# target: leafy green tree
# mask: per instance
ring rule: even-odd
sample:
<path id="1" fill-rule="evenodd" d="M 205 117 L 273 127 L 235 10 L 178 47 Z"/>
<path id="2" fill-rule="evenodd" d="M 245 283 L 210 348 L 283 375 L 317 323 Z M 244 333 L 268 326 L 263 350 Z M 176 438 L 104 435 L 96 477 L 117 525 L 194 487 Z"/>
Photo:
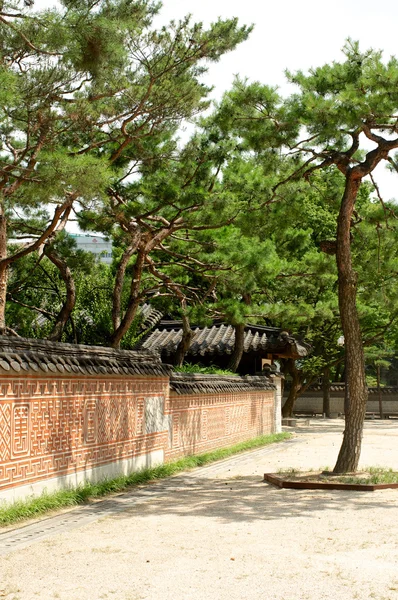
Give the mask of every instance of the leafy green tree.
<path id="1" fill-rule="evenodd" d="M 136 316 L 139 305 L 147 296 L 156 293 L 160 287 L 167 287 L 179 296 L 180 305 L 184 306 L 186 301 L 172 282 L 173 278 L 162 271 L 164 260 L 167 255 L 175 270 L 178 265 L 180 270 L 195 266 L 203 270 L 206 266 L 204 261 L 195 262 L 195 256 L 187 249 L 191 242 L 190 235 L 207 230 L 218 229 L 235 218 L 234 206 L 229 203 L 228 189 L 222 185 L 219 176 L 227 155 L 226 149 L 215 144 L 204 134 L 197 134 L 181 149 L 175 148 L 171 155 L 159 156 L 155 163 L 141 165 L 137 180 L 114 185 L 109 191 L 109 201 L 96 211 L 83 211 L 78 215 L 82 229 L 94 229 L 109 234 L 120 251 L 113 293 L 113 309 L 112 314 L 114 331 L 110 339 L 112 346 L 117 347 Z M 123 304 L 123 295 L 127 275 L 129 288 L 127 299 Z"/>
<path id="2" fill-rule="evenodd" d="M 46 245 L 43 253 L 34 252 L 22 258 L 11 267 L 9 275 L 9 281 L 7 297 L 7 320 L 13 329 L 20 335 L 27 337 L 45 337 L 51 340 L 61 340 L 66 325 L 69 320 L 71 326 L 67 341 L 78 341 L 74 322 L 71 316 L 77 300 L 76 279 L 78 283 L 98 271 L 94 255 L 77 249 L 75 242 L 71 237 L 63 233 L 50 245 Z"/>
<path id="3" fill-rule="evenodd" d="M 6 297 L 8 268 L 17 261 L 42 247 L 62 229 L 78 202 L 85 208 L 107 196 L 111 183 L 118 185 L 134 175 L 137 165 L 155 163 L 160 154 L 153 152 L 154 145 L 163 145 L 163 136 L 175 131 L 183 119 L 188 119 L 207 107 L 208 88 L 201 83 L 200 77 L 206 68 L 206 61 L 216 61 L 248 36 L 250 28 L 238 27 L 236 20 L 218 21 L 206 30 L 201 24 L 190 24 L 188 18 L 157 31 L 151 30 L 151 21 L 160 6 L 149 0 L 119 0 L 111 3 L 101 0 L 93 4 L 78 0 L 74 2 L 66 1 L 55 9 L 35 11 L 30 2 L 3 3 L 0 10 L 0 78 L 1 82 L 0 139 L 0 332 L 6 331 L 4 314 Z M 15 252 L 6 249 L 7 236 L 30 240 Z M 171 152 L 173 146 L 169 144 L 163 151 Z"/>
<path id="4" fill-rule="evenodd" d="M 296 148 L 308 158 L 308 164 L 302 171 L 303 176 L 310 177 L 314 170 L 326 168 L 332 165 L 342 173 L 345 184 L 337 222 L 336 245 L 336 257 L 339 280 L 339 306 L 346 351 L 346 393 L 349 393 L 347 405 L 346 424 L 343 441 L 335 468 L 336 472 L 355 471 L 358 465 L 367 400 L 367 393 L 362 335 L 357 306 L 357 293 L 358 277 L 352 261 L 351 240 L 356 201 L 363 178 L 371 174 L 380 162 L 387 160 L 398 145 L 396 134 L 396 113 L 398 106 L 398 62 L 392 57 L 385 65 L 380 53 L 372 51 L 361 53 L 357 44 L 348 42 L 345 48 L 346 59 L 344 63 L 329 65 L 314 70 L 308 75 L 299 72 L 289 79 L 300 87 L 300 93 L 291 99 L 289 116 L 305 126 L 309 137 L 297 143 Z M 363 143 L 364 138 L 376 146 L 369 151 Z"/>
<path id="5" fill-rule="evenodd" d="M 356 219 L 355 211 L 358 194 L 364 178 L 370 175 L 381 162 L 388 161 L 395 170 L 393 151 L 398 147 L 396 131 L 398 100 L 398 64 L 395 58 L 383 63 L 381 52 L 360 52 L 358 44 L 348 41 L 344 49 L 345 61 L 310 70 L 308 75 L 301 72 L 288 75 L 289 82 L 298 85 L 299 91 L 282 103 L 275 91 L 259 84 L 248 85 L 243 82 L 237 83 L 220 108 L 220 119 L 230 127 L 239 128 L 240 134 L 255 152 L 268 154 L 278 148 L 288 149 L 284 153 L 291 168 L 290 175 L 276 183 L 270 192 L 273 197 L 283 195 L 283 186 L 301 178 L 310 180 L 316 171 L 333 169 L 341 173 L 344 187 L 340 203 L 335 241 L 328 247 L 335 252 L 338 274 L 339 306 L 341 321 L 345 339 L 348 400 L 344 438 L 335 468 L 336 472 L 355 471 L 359 461 L 367 397 L 362 336 L 357 304 L 358 279 L 352 260 L 351 242 L 353 235 L 352 227 Z M 368 151 L 370 142 L 374 147 Z"/>

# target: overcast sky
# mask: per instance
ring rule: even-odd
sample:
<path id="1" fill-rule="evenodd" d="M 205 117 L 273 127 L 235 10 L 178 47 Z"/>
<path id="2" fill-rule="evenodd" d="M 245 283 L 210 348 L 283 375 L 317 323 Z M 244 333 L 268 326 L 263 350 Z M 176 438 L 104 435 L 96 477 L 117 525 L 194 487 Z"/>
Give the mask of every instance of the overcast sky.
<path id="1" fill-rule="evenodd" d="M 238 17 L 241 24 L 254 25 L 254 30 L 247 41 L 242 44 L 233 52 L 223 57 L 219 63 L 210 68 L 209 80 L 216 88 L 216 95 L 229 87 L 236 73 L 272 85 L 284 87 L 284 70 L 306 69 L 342 58 L 341 49 L 348 37 L 359 41 L 363 49 L 371 48 L 384 50 L 385 56 L 398 54 L 396 27 L 398 23 L 398 2 L 391 0 L 334 0 L 328 3 L 316 0 L 164 0 L 161 11 L 155 22 L 164 24 L 173 19 L 179 19 L 190 13 L 195 21 L 203 21 L 206 25 L 220 18 Z"/>

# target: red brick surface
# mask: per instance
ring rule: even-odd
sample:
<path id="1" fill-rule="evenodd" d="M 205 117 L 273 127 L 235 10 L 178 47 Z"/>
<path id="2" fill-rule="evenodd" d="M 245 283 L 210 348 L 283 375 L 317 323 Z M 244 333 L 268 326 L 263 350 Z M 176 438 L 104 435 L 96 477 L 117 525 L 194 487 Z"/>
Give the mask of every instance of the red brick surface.
<path id="1" fill-rule="evenodd" d="M 0 492 L 19 486 L 36 483 L 51 478 L 77 473 L 126 459 L 142 456 L 161 449 L 166 460 L 225 446 L 273 431 L 273 414 L 274 392 L 266 390 L 241 393 L 184 396 L 169 393 L 168 377 L 74 376 L 26 376 L 3 376 L 0 381 Z M 164 416 L 160 415 L 159 431 L 148 433 L 152 428 L 145 429 L 145 401 L 157 397 L 164 408 Z"/>
<path id="2" fill-rule="evenodd" d="M 168 437 L 166 432 L 145 435 L 143 427 L 143 406 L 145 396 L 165 396 L 168 392 L 168 378 L 134 378 L 105 377 L 100 380 L 93 378 L 47 378 L 30 376 L 25 378 L 2 378 L 0 385 L 0 491 L 16 486 L 30 484 L 49 478 L 74 473 L 128 458 L 142 455 L 165 447 Z"/>
<path id="3" fill-rule="evenodd" d="M 171 440 L 166 456 L 170 459 L 186 455 L 200 453 L 217 448 L 231 445 L 264 434 L 273 433 L 273 418 L 274 392 L 265 390 L 261 394 L 257 391 L 235 394 L 199 395 L 189 395 L 185 396 L 171 394 L 167 409 L 171 416 Z"/>

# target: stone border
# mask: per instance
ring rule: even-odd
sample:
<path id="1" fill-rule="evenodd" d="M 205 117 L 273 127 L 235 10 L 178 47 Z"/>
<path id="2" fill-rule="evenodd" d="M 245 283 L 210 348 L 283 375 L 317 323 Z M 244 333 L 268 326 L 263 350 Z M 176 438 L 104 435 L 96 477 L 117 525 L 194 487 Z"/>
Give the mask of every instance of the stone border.
<path id="1" fill-rule="evenodd" d="M 264 482 L 269 483 L 280 488 L 307 490 L 335 490 L 358 491 L 366 492 L 367 491 L 373 491 L 383 489 L 398 489 L 398 483 L 384 484 L 357 484 L 321 482 L 315 482 L 293 481 L 283 478 L 271 473 L 264 473 Z"/>
<path id="2" fill-rule="evenodd" d="M 272 380 L 265 376 L 252 376 L 248 375 L 242 376 L 237 375 L 233 376 L 173 372 L 170 376 L 170 387 L 173 393 L 180 395 L 199 394 L 235 393 L 253 391 L 275 390 L 276 387 Z"/>

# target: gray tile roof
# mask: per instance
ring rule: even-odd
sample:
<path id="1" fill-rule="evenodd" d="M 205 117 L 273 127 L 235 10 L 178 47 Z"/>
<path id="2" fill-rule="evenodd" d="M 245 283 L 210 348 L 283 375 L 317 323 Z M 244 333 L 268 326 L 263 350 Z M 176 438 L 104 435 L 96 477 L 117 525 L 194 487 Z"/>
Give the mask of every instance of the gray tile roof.
<path id="1" fill-rule="evenodd" d="M 88 375 L 102 374 L 114 375 L 147 375 L 166 376 L 171 372 L 171 367 L 161 363 L 158 356 L 144 350 L 137 351 L 117 350 L 110 348 L 58 343 L 35 339 L 27 339 L 5 336 L 0 336 L 0 372 L 19 373 L 31 371 L 42 373 Z"/>
<path id="2" fill-rule="evenodd" d="M 262 376 L 228 376 L 182 373 L 172 373 L 170 380 L 170 385 L 171 391 L 179 395 L 198 394 L 210 394 L 228 392 L 240 392 L 254 390 L 274 390 L 275 386 L 269 378 Z"/>
<path id="3" fill-rule="evenodd" d="M 278 329 L 247 325 L 244 340 L 244 353 L 262 351 L 277 354 L 289 353 L 298 357 L 307 356 L 308 348 L 293 337 Z M 206 328 L 194 328 L 194 335 L 187 355 L 198 356 L 231 354 L 234 348 L 235 340 L 235 331 L 233 326 L 221 324 Z M 182 329 L 178 327 L 178 321 L 171 329 L 170 325 L 156 329 L 141 342 L 139 347 L 153 352 L 164 353 L 167 357 L 174 354 L 182 336 Z"/>
<path id="4" fill-rule="evenodd" d="M 398 393 L 398 387 L 390 386 L 386 386 L 384 387 L 380 387 L 380 393 L 383 395 L 389 395 L 394 394 L 394 395 Z M 339 392 L 344 393 L 345 387 L 345 383 L 335 382 L 330 383 L 330 392 Z M 323 388 L 322 384 L 313 384 L 308 388 L 308 392 L 322 392 Z M 375 386 L 371 386 L 373 387 L 368 387 L 368 395 L 375 395 L 379 393 L 379 388 Z"/>
<path id="5" fill-rule="evenodd" d="M 154 308 L 149 304 L 145 303 L 140 307 L 139 312 L 142 318 L 141 329 L 143 331 L 151 328 L 155 326 L 163 317 L 163 313 L 158 310 Z"/>

